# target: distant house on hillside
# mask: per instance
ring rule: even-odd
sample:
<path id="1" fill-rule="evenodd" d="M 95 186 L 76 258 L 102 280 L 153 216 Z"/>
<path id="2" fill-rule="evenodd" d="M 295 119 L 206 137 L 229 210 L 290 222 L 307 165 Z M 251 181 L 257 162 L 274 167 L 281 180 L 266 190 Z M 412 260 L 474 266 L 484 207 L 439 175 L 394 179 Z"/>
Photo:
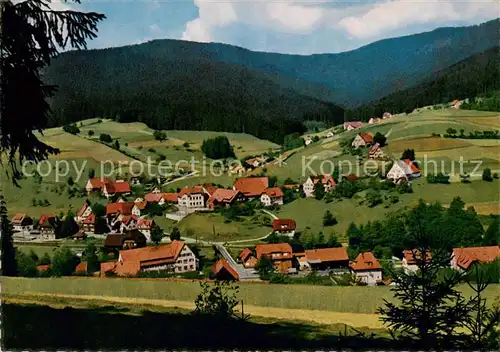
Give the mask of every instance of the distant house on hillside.
<path id="1" fill-rule="evenodd" d="M 111 216 L 109 215 L 120 217 L 128 215 L 132 215 L 132 211 L 136 203 L 132 202 L 128 202 L 118 201 L 120 202 L 112 203 L 107 203 L 106 206 L 106 216 Z"/>
<path id="2" fill-rule="evenodd" d="M 328 138 L 330 138 L 334 137 L 334 133 L 331 131 L 329 131 L 326 136 Z"/>
<path id="3" fill-rule="evenodd" d="M 416 249 L 411 249 L 413 250 L 404 250 L 403 252 L 402 267 L 404 271 L 408 274 L 412 273 L 416 273 L 418 270 L 417 260 L 424 260 L 427 262 L 431 260 L 431 255 L 430 251 L 426 252 L 424 257 L 422 256 L 420 251 Z"/>
<path id="4" fill-rule="evenodd" d="M 391 180 L 393 183 L 397 184 L 403 181 L 407 181 L 414 178 L 420 177 L 420 171 L 415 164 L 410 159 L 406 159 L 404 160 L 396 160 L 391 168 L 387 174 L 387 179 Z"/>
<path id="5" fill-rule="evenodd" d="M 287 236 L 291 238 L 294 236 L 296 228 L 296 224 L 295 220 L 291 219 L 274 219 L 272 222 L 272 227 L 274 232 L 278 235 L 283 236 Z"/>
<path id="6" fill-rule="evenodd" d="M 267 158 L 261 157 L 254 157 L 256 158 L 252 158 L 245 160 L 245 164 L 250 167 L 252 168 L 256 168 L 260 166 L 265 163 L 266 159 Z"/>
<path id="7" fill-rule="evenodd" d="M 321 184 L 323 184 L 325 192 L 329 192 L 331 190 L 336 187 L 336 185 L 335 181 L 331 175 L 330 174 L 326 174 L 324 175 L 320 175 L 310 176 L 303 185 L 303 190 L 306 197 L 313 197 L 314 195 L 314 188 L 317 183 L 321 182 Z"/>
<path id="8" fill-rule="evenodd" d="M 369 158 L 375 160 L 385 160 L 389 158 L 382 150 L 379 143 L 375 143 L 371 148 L 369 151 Z"/>
<path id="9" fill-rule="evenodd" d="M 77 213 L 75 219 L 76 222 L 79 223 L 83 221 L 85 219 L 91 214 L 92 214 L 92 208 L 89 201 L 87 199 Z"/>
<path id="10" fill-rule="evenodd" d="M 219 188 L 212 195 L 207 202 L 207 208 L 213 209 L 218 206 L 228 207 L 233 204 L 237 201 L 240 194 L 239 190 L 234 190 Z"/>
<path id="11" fill-rule="evenodd" d="M 363 124 L 362 123 L 361 121 L 351 121 L 347 122 L 344 122 L 344 130 L 345 130 L 349 131 L 354 129 L 361 128 Z"/>
<path id="12" fill-rule="evenodd" d="M 307 137 L 305 140 L 305 144 L 306 146 L 310 145 L 313 141 L 310 137 Z"/>
<path id="13" fill-rule="evenodd" d="M 454 270 L 464 271 L 468 269 L 475 263 L 487 263 L 492 262 L 500 258 L 500 246 L 496 246 L 474 247 L 454 248 L 450 265 Z"/>
<path id="14" fill-rule="evenodd" d="M 125 195 L 130 194 L 131 190 L 130 186 L 128 182 L 122 180 L 118 180 L 114 182 L 106 178 L 92 178 L 87 181 L 86 188 L 87 194 L 96 191 L 100 191 L 107 198 L 117 195 Z"/>
<path id="15" fill-rule="evenodd" d="M 392 116 L 392 114 L 388 112 L 386 112 L 384 113 L 382 118 L 385 119 L 391 118 Z"/>
<path id="16" fill-rule="evenodd" d="M 266 188 L 260 198 L 261 202 L 264 206 L 281 205 L 283 205 L 283 197 L 284 195 L 282 191 L 279 187 L 272 187 L 270 188 Z"/>
<path id="17" fill-rule="evenodd" d="M 373 137 L 371 134 L 367 133 L 359 133 L 354 139 L 352 143 L 352 147 L 354 148 L 367 147 L 371 146 L 373 143 Z"/>
<path id="18" fill-rule="evenodd" d="M 56 236 L 55 232 L 59 225 L 59 219 L 55 216 L 57 215 L 42 215 L 39 220 L 39 228 L 40 234 L 42 239 L 49 240 L 55 240 Z"/>
<path id="19" fill-rule="evenodd" d="M 11 223 L 14 231 L 29 231 L 33 230 L 34 224 L 33 219 L 25 214 L 19 213 L 13 217 Z"/>
<path id="20" fill-rule="evenodd" d="M 370 124 L 374 124 L 380 122 L 380 118 L 370 118 L 368 122 Z"/>
<path id="21" fill-rule="evenodd" d="M 238 191 L 247 199 L 253 199 L 261 196 L 265 189 L 267 189 L 269 185 L 269 181 L 268 177 L 248 177 L 244 178 L 240 178 L 236 180 L 233 185 L 233 189 Z"/>
<path id="22" fill-rule="evenodd" d="M 465 101 L 461 100 L 456 99 L 450 103 L 450 107 L 454 109 L 459 109 L 460 107 L 464 102 Z"/>
<path id="23" fill-rule="evenodd" d="M 351 264 L 350 266 L 353 273 L 356 277 L 356 280 L 362 283 L 369 285 L 375 285 L 382 281 L 382 268 L 380 264 L 373 254 L 372 252 L 367 252 L 363 253 L 360 253 L 356 258 Z"/>

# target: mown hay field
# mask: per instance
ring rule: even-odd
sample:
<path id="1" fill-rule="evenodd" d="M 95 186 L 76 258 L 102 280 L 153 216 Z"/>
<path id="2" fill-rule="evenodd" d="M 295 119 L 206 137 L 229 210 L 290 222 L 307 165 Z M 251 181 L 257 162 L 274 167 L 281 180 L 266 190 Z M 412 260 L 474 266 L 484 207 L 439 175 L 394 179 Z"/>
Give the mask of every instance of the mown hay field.
<path id="1" fill-rule="evenodd" d="M 348 287 L 301 285 L 278 285 L 255 283 L 241 283 L 238 296 L 246 304 L 254 306 L 295 309 L 318 310 L 338 312 L 375 314 L 384 299 L 394 300 L 389 287 L 368 287 L 358 286 Z M 198 282 L 162 280 L 125 279 L 71 278 L 46 278 L 42 279 L 12 278 L 1 277 L 2 294 L 15 295 L 39 293 L 114 297 L 155 299 L 193 302 L 201 290 Z M 490 305 L 498 295 L 498 285 L 490 285 L 485 294 Z M 464 285 L 459 288 L 465 295 L 469 295 L 473 292 L 468 286 Z"/>

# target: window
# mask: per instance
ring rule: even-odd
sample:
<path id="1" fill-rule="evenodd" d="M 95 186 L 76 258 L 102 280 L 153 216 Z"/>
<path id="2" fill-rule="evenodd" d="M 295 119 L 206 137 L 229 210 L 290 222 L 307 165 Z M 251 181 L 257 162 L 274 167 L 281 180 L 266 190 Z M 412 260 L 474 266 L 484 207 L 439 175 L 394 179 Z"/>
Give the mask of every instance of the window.
<path id="1" fill-rule="evenodd" d="M 184 270 L 187 270 L 187 266 L 184 266 Z"/>

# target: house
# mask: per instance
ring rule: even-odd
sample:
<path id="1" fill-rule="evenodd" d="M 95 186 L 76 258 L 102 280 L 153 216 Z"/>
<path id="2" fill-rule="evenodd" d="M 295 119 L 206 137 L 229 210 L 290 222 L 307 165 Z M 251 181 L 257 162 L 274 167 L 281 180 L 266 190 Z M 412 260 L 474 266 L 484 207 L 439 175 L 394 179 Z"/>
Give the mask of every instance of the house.
<path id="1" fill-rule="evenodd" d="M 254 157 L 256 158 L 252 158 L 245 160 L 245 164 L 250 167 L 252 168 L 256 168 L 262 165 L 266 162 L 266 158 L 262 157 Z"/>
<path id="2" fill-rule="evenodd" d="M 369 158 L 375 160 L 384 160 L 388 159 L 388 157 L 383 151 L 381 148 L 379 143 L 375 143 L 370 149 L 368 155 L 369 153 Z"/>
<path id="3" fill-rule="evenodd" d="M 422 258 L 420 250 L 414 249 L 411 250 L 404 250 L 403 252 L 402 267 L 404 271 L 408 274 L 412 273 L 416 273 L 418 270 L 418 261 L 424 260 L 428 262 L 431 260 L 431 254 L 428 250 Z"/>
<path id="4" fill-rule="evenodd" d="M 362 127 L 362 125 L 363 125 L 361 121 L 350 121 L 348 122 L 344 122 L 344 130 L 346 130 L 348 131 Z"/>
<path id="5" fill-rule="evenodd" d="M 205 197 L 206 193 L 204 192 L 202 187 L 185 187 L 179 192 L 178 197 L 178 205 L 181 207 L 185 207 L 189 209 L 200 209 L 205 208 Z"/>
<path id="6" fill-rule="evenodd" d="M 354 139 L 352 143 L 352 147 L 354 148 L 367 147 L 373 145 L 373 137 L 371 134 L 365 133 L 359 133 Z"/>
<path id="7" fill-rule="evenodd" d="M 257 265 L 258 261 L 254 254 L 253 253 L 249 248 L 245 248 L 240 254 L 238 258 L 243 264 L 245 268 L 253 268 Z"/>
<path id="8" fill-rule="evenodd" d="M 500 246 L 495 246 L 475 247 L 455 248 L 453 249 L 452 258 L 450 264 L 451 267 L 456 270 L 463 271 L 467 270 L 475 263 L 487 263 L 492 262 L 500 258 Z"/>
<path id="9" fill-rule="evenodd" d="M 25 214 L 19 213 L 17 213 L 13 218 L 11 222 L 14 231 L 32 231 L 34 226 L 33 219 Z"/>
<path id="10" fill-rule="evenodd" d="M 164 193 L 154 193 L 153 192 L 146 194 L 144 197 L 144 201 L 145 201 L 149 203 L 158 203 L 160 202 L 162 198 Z M 177 201 L 177 194 L 175 193 L 176 194 L 175 201 L 176 203 Z"/>
<path id="11" fill-rule="evenodd" d="M 78 223 L 80 223 L 89 216 L 92 212 L 92 208 L 89 201 L 87 199 L 77 213 L 75 217 L 75 221 Z"/>
<path id="12" fill-rule="evenodd" d="M 55 232 L 59 225 L 59 219 L 54 215 L 42 215 L 39 220 L 39 229 L 41 238 L 47 240 L 55 240 L 56 236 Z"/>
<path id="13" fill-rule="evenodd" d="M 50 264 L 41 264 L 43 265 L 39 265 L 36 267 L 39 272 L 43 272 L 48 270 L 50 269 L 52 265 Z"/>
<path id="14" fill-rule="evenodd" d="M 372 286 L 382 281 L 382 268 L 380 264 L 371 251 L 358 254 L 358 255 L 354 261 L 350 266 L 352 271 L 356 278 L 356 281 Z"/>
<path id="15" fill-rule="evenodd" d="M 238 190 L 245 198 L 250 199 L 256 198 L 261 196 L 265 189 L 268 188 L 269 182 L 268 177 L 248 177 L 244 178 L 240 178 L 236 180 L 233 185 L 233 190 Z"/>
<path id="16" fill-rule="evenodd" d="M 212 184 L 206 183 L 204 184 L 200 185 L 197 187 L 201 187 L 204 193 L 209 197 L 211 197 L 218 188 Z"/>
<path id="17" fill-rule="evenodd" d="M 292 238 L 295 234 L 296 224 L 295 220 L 291 219 L 274 219 L 272 222 L 272 228 L 274 232 L 278 235 L 285 236 Z"/>
<path id="18" fill-rule="evenodd" d="M 228 281 L 237 281 L 239 280 L 239 276 L 237 272 L 233 269 L 225 259 L 219 259 L 212 267 L 212 271 L 217 280 Z"/>
<path id="19" fill-rule="evenodd" d="M 207 208 L 213 209 L 218 206 L 228 207 L 236 202 L 240 193 L 238 190 L 234 190 L 218 188 L 210 197 L 207 202 Z"/>
<path id="20" fill-rule="evenodd" d="M 349 258 L 346 249 L 343 247 L 338 247 L 334 248 L 323 248 L 319 249 L 305 250 L 305 256 L 308 263 L 312 270 L 332 270 L 337 273 L 344 273 L 348 270 L 349 266 Z"/>
<path id="21" fill-rule="evenodd" d="M 396 160 L 391 168 L 387 174 L 387 179 L 391 180 L 392 182 L 397 184 L 402 181 L 407 181 L 410 179 L 420 177 L 420 171 L 412 161 L 408 159 L 403 160 Z"/>
<path id="22" fill-rule="evenodd" d="M 283 188 L 292 190 L 299 191 L 302 186 L 301 184 L 285 184 L 284 186 L 283 184 Z"/>
<path id="23" fill-rule="evenodd" d="M 392 116 L 392 114 L 388 112 L 386 112 L 384 113 L 382 118 L 385 119 L 391 118 Z"/>
<path id="24" fill-rule="evenodd" d="M 271 260 L 275 269 L 276 270 L 282 273 L 287 273 L 292 268 L 293 264 L 293 260 L 292 247 L 287 243 L 278 243 L 276 244 L 257 244 L 255 249 L 256 253 L 257 260 L 259 260 L 265 256 Z"/>
<path id="25" fill-rule="evenodd" d="M 463 100 L 456 100 L 458 99 L 454 100 L 454 101 L 450 103 L 450 107 L 455 109 L 459 109 L 460 107 L 464 102 Z"/>
<path id="26" fill-rule="evenodd" d="M 174 204 L 178 203 L 178 199 L 179 195 L 178 193 L 170 193 L 166 192 L 161 195 L 161 199 L 158 202 L 159 205 L 168 204 Z"/>
<path id="27" fill-rule="evenodd" d="M 334 137 L 334 133 L 331 131 L 329 131 L 326 136 L 328 138 L 330 138 Z"/>
<path id="28" fill-rule="evenodd" d="M 139 218 L 135 215 L 127 215 L 122 217 L 121 218 L 121 219 L 117 221 L 114 222 L 112 227 L 112 231 L 116 232 L 123 233 L 137 229 L 137 226 Z"/>
<path id="29" fill-rule="evenodd" d="M 87 262 L 80 262 L 76 267 L 74 271 L 76 272 L 74 273 L 86 273 L 88 267 Z"/>
<path id="30" fill-rule="evenodd" d="M 305 144 L 306 146 L 310 145 L 313 141 L 310 137 L 307 137 L 305 140 Z"/>
<path id="31" fill-rule="evenodd" d="M 344 178 L 348 181 L 350 182 L 354 182 L 359 178 L 355 175 L 357 174 L 347 174 L 349 175 L 345 175 L 341 177 Z"/>
<path id="32" fill-rule="evenodd" d="M 134 202 L 134 205 L 131 211 L 132 215 L 139 217 L 141 216 L 141 211 L 144 211 L 147 205 L 147 202 L 145 201 L 141 202 Z"/>
<path id="33" fill-rule="evenodd" d="M 270 188 L 266 188 L 260 198 L 262 204 L 265 206 L 279 205 L 283 205 L 283 195 L 284 195 L 282 191 L 279 187 L 272 187 Z"/>
<path id="34" fill-rule="evenodd" d="M 316 184 L 320 182 L 323 184 L 325 192 L 329 192 L 336 187 L 336 185 L 335 181 L 331 175 L 330 174 L 326 174 L 324 175 L 320 175 L 310 176 L 303 185 L 303 190 L 306 197 L 313 197 L 314 195 L 314 188 Z"/>
<path id="35" fill-rule="evenodd" d="M 118 201 L 120 202 L 106 204 L 106 215 L 123 216 L 128 215 L 132 215 L 132 211 L 136 203 L 132 202 L 128 202 Z"/>
<path id="36" fill-rule="evenodd" d="M 94 232 L 95 230 L 95 220 L 96 218 L 94 213 L 92 213 L 89 215 L 81 221 L 80 222 L 80 228 L 85 232 Z"/>
<path id="37" fill-rule="evenodd" d="M 103 195 L 107 198 L 114 197 L 112 196 L 119 195 L 125 195 L 130 194 L 131 190 L 129 183 L 125 181 L 121 180 L 118 180 L 114 182 L 104 183 L 103 188 Z"/>
<path id="38" fill-rule="evenodd" d="M 108 234 L 104 242 L 104 248 L 109 251 L 114 251 L 126 249 L 136 248 L 140 248 L 146 246 L 146 238 L 140 231 L 136 229 L 128 232 L 124 234 Z"/>
<path id="39" fill-rule="evenodd" d="M 153 219 L 148 219 L 142 218 L 138 220 L 137 224 L 137 228 L 146 238 L 148 242 L 151 241 L 151 231 L 155 225 L 155 223 Z"/>
<path id="40" fill-rule="evenodd" d="M 89 193 L 97 191 L 102 192 L 103 188 L 104 188 L 104 184 L 109 183 L 113 182 L 112 181 L 105 177 L 101 178 L 89 178 L 85 187 L 85 188 L 88 194 Z"/>
<path id="41" fill-rule="evenodd" d="M 184 242 L 175 240 L 171 244 L 156 246 L 148 246 L 146 247 L 119 251 L 118 259 L 114 264 L 108 263 L 101 264 L 101 276 L 107 272 L 111 271 L 120 276 L 137 276 L 140 272 L 165 270 L 177 274 L 192 272 L 198 270 L 198 260 L 192 251 Z"/>
<path id="42" fill-rule="evenodd" d="M 379 123 L 381 119 L 379 118 L 370 118 L 368 122 L 370 124 L 372 124 Z"/>

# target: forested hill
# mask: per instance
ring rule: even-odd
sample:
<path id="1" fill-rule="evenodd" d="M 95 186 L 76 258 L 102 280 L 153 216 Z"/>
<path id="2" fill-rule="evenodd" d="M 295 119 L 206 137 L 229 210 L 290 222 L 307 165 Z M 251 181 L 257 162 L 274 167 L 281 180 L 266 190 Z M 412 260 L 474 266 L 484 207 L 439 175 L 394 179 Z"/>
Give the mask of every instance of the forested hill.
<path id="1" fill-rule="evenodd" d="M 156 129 L 178 129 L 244 132 L 280 143 L 285 135 L 294 132 L 304 132 L 304 126 L 299 122 L 309 118 L 336 124 L 343 122 L 343 109 L 331 103 L 321 101 L 321 91 L 329 91 L 297 79 L 282 78 L 277 74 L 270 74 L 236 65 L 214 61 L 204 55 L 190 53 L 191 43 L 176 41 L 176 47 L 162 45 L 157 42 L 134 46 L 97 50 L 68 52 L 56 59 L 45 73 L 48 82 L 59 86 L 58 92 L 52 103 L 52 125 L 59 125 L 95 116 L 117 118 L 120 122 L 141 121 Z M 303 95 L 300 91 L 318 92 L 318 99 Z"/>
<path id="2" fill-rule="evenodd" d="M 355 109 L 346 111 L 346 118 L 350 120 L 360 119 L 366 121 L 373 117 L 381 117 L 384 112 L 400 113 L 424 106 L 447 103 L 456 99 L 463 99 L 486 95 L 493 91 L 500 90 L 500 45 L 482 53 L 473 56 L 435 74 L 434 77 L 412 88 L 401 91 Z"/>

